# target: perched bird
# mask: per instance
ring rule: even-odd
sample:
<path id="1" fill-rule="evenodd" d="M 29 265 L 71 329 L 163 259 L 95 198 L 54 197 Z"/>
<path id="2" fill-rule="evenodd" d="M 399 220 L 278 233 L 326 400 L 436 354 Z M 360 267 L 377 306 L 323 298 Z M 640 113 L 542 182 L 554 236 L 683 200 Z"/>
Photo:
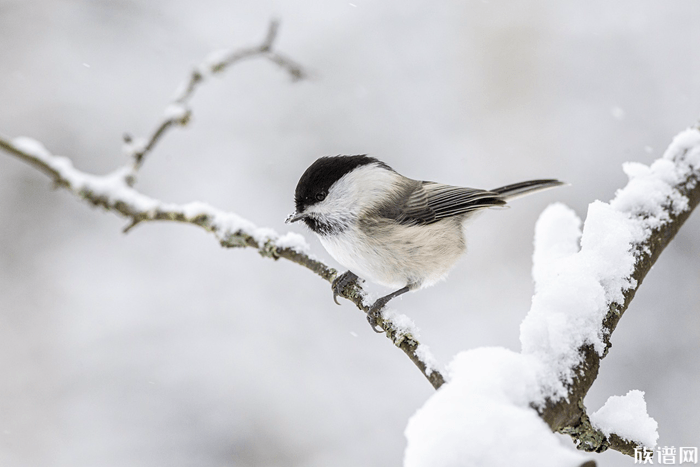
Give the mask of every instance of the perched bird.
<path id="1" fill-rule="evenodd" d="M 332 285 L 334 301 L 345 287 L 359 277 L 397 290 L 376 300 L 369 310 L 366 317 L 376 332 L 378 315 L 389 300 L 404 293 L 432 285 L 445 277 L 466 250 L 464 224 L 478 212 L 486 208 L 504 206 L 509 200 L 535 192 L 562 185 L 560 181 L 552 179 L 532 180 L 489 190 L 453 186 L 432 182 L 414 180 L 403 176 L 381 161 L 366 155 L 321 157 L 309 166 L 300 178 L 295 191 L 295 212 L 287 218 L 287 222 L 302 221 L 318 235 L 323 246 L 334 259 L 349 270 L 335 279 Z"/>

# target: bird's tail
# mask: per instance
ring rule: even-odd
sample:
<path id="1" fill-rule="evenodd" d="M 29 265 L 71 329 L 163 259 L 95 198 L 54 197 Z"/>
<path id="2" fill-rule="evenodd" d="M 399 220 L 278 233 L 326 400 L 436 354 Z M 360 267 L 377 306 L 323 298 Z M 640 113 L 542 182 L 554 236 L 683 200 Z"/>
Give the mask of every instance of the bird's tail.
<path id="1" fill-rule="evenodd" d="M 516 198 L 537 192 L 560 186 L 567 184 L 555 179 L 541 179 L 539 180 L 534 180 L 517 183 L 489 190 L 500 195 L 504 200 L 509 201 Z"/>

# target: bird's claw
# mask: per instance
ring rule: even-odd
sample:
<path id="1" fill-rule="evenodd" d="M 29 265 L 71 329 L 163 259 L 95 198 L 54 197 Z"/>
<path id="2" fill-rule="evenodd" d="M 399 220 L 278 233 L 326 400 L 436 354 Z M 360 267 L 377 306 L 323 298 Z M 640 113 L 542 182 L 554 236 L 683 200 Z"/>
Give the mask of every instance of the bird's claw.
<path id="1" fill-rule="evenodd" d="M 341 296 L 344 289 L 349 285 L 356 282 L 359 277 L 350 271 L 346 271 L 346 272 L 335 278 L 332 283 L 333 297 L 334 302 L 338 305 L 340 305 L 337 299 L 337 297 Z"/>
<path id="2" fill-rule="evenodd" d="M 381 311 L 384 304 L 380 304 L 380 307 L 375 307 L 376 303 L 370 307 L 367 313 L 367 319 L 373 331 L 377 333 L 384 333 L 384 329 L 378 324 L 378 319 L 381 318 Z"/>
<path id="3" fill-rule="evenodd" d="M 378 299 L 370 306 L 367 312 L 367 319 L 369 323 L 373 330 L 377 333 L 383 333 L 386 331 L 377 323 L 381 318 L 381 313 L 383 309 L 386 304 L 391 298 L 390 296 L 386 296 Z"/>

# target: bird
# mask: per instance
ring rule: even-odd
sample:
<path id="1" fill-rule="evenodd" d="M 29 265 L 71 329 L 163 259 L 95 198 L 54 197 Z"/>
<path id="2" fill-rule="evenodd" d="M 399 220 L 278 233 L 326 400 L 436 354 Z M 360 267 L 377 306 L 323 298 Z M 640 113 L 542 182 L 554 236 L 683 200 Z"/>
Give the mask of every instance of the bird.
<path id="1" fill-rule="evenodd" d="M 506 206 L 511 199 L 563 185 L 561 181 L 554 179 L 531 180 L 486 190 L 415 180 L 404 176 L 377 158 L 364 155 L 321 156 L 309 166 L 299 179 L 294 194 L 295 211 L 287 217 L 286 223 L 301 221 L 318 236 L 325 250 L 340 264 L 349 270 L 335 278 L 332 284 L 333 298 L 336 303 L 344 288 L 361 278 L 396 290 L 377 299 L 368 309 L 367 318 L 374 331 L 384 332 L 377 324 L 383 308 L 392 299 L 405 293 L 430 286 L 445 278 L 461 256 L 466 252 L 465 225 L 479 212 L 489 208 Z"/>

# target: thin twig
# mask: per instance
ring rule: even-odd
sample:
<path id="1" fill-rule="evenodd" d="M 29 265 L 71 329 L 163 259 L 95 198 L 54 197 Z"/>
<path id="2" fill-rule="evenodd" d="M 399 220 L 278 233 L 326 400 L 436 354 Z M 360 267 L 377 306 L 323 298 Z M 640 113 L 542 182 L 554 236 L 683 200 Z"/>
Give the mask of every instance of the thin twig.
<path id="1" fill-rule="evenodd" d="M 279 29 L 279 21 L 271 20 L 265 38 L 259 45 L 247 48 L 218 51 L 211 54 L 199 65 L 192 70 L 188 79 L 179 88 L 163 116 L 152 133 L 147 139 L 126 137 L 126 153 L 133 159 L 134 171 L 138 171 L 145 161 L 146 156 L 154 149 L 156 145 L 171 128 L 179 126 L 185 126 L 191 120 L 192 114 L 189 103 L 199 86 L 211 75 L 224 72 L 233 65 L 243 60 L 258 57 L 265 58 L 280 67 L 289 74 L 294 82 L 306 78 L 308 75 L 301 65 L 274 50 L 273 46 Z"/>

